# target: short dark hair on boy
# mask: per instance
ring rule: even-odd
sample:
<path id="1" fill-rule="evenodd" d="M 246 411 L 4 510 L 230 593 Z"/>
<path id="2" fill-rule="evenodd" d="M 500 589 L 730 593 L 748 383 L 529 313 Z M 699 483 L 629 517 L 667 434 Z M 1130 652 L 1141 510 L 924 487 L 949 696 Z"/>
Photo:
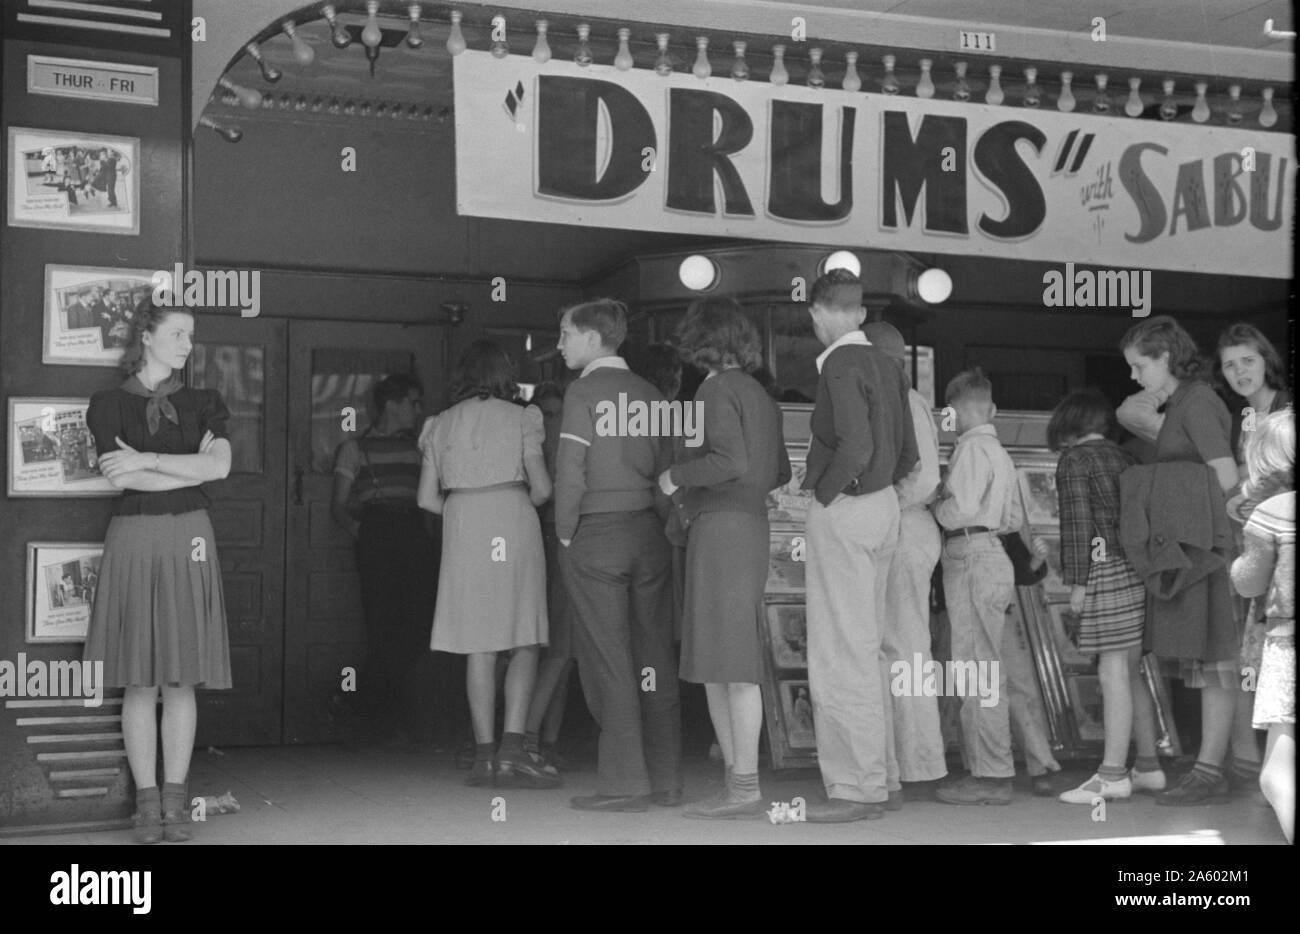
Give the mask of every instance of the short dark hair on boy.
<path id="1" fill-rule="evenodd" d="M 625 340 L 627 332 L 628 308 L 624 302 L 611 298 L 600 298 L 575 304 L 560 310 L 559 317 L 561 321 L 567 314 L 574 328 L 585 331 L 595 331 L 600 335 L 603 347 L 616 350 Z"/>
<path id="2" fill-rule="evenodd" d="M 513 403 L 518 393 L 518 386 L 515 380 L 514 366 L 509 356 L 501 346 L 494 341 L 485 339 L 473 341 L 460 356 L 451 392 L 451 405 L 470 398 L 487 399 L 492 397 Z"/>
<path id="3" fill-rule="evenodd" d="M 1048 424 L 1047 433 L 1048 444 L 1051 450 L 1058 451 L 1068 442 L 1094 433 L 1110 437 L 1115 427 L 1115 416 L 1109 400 L 1098 390 L 1089 388 L 1070 392 L 1055 408 Z"/>
<path id="4" fill-rule="evenodd" d="M 372 397 L 374 418 L 377 420 L 383 416 L 389 401 L 401 401 L 412 391 L 422 393 L 421 384 L 415 376 L 405 373 L 397 373 L 389 376 L 382 380 L 375 386 Z"/>
<path id="5" fill-rule="evenodd" d="M 748 373 L 758 368 L 762 363 L 760 339 L 756 329 L 737 301 L 725 295 L 698 299 L 691 304 L 677 330 L 681 357 L 698 369 L 707 370 L 712 367 L 736 366 Z"/>
<path id="6" fill-rule="evenodd" d="M 1204 361 L 1194 339 L 1169 315 L 1160 315 L 1143 321 L 1129 329 L 1120 342 L 1121 352 L 1132 347 L 1141 355 L 1154 359 L 1160 357 L 1164 352 L 1169 352 L 1168 367 L 1171 375 L 1177 380 L 1200 379 L 1205 371 Z"/>
<path id="7" fill-rule="evenodd" d="M 825 273 L 816 280 L 812 287 L 809 300 L 811 305 L 820 305 L 830 310 L 847 312 L 854 311 L 862 307 L 863 288 L 860 278 L 844 268 L 836 268 Z"/>
<path id="8" fill-rule="evenodd" d="M 992 384 L 979 366 L 960 372 L 950 380 L 946 387 L 945 394 L 945 402 L 950 405 L 967 399 L 992 402 Z"/>

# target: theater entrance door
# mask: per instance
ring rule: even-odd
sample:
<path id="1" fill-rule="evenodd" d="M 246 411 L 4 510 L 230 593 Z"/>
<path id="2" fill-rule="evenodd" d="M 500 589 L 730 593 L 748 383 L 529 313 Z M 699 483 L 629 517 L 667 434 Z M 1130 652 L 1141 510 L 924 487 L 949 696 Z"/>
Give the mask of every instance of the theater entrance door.
<path id="1" fill-rule="evenodd" d="M 439 397 L 443 332 L 437 326 L 304 320 L 244 319 L 210 316 L 202 319 L 194 359 L 194 385 L 220 389 L 232 412 L 232 472 L 228 480 L 212 485 L 213 515 L 227 596 L 235 686 L 231 692 L 202 692 L 198 745 L 332 742 L 343 738 L 350 709 L 344 690 L 345 668 L 360 673 L 365 662 L 366 640 L 352 539 L 330 517 L 334 453 L 341 441 L 358 435 L 370 425 L 369 397 L 374 384 L 391 373 L 414 372 L 430 401 Z"/>

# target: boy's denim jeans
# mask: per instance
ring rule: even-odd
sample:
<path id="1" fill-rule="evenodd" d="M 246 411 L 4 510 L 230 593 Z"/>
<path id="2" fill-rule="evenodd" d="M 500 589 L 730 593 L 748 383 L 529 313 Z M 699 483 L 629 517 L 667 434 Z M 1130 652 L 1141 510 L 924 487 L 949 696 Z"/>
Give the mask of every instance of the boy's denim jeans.
<path id="1" fill-rule="evenodd" d="M 1015 773 L 1011 745 L 1009 698 L 1006 672 L 1002 662 L 1002 648 L 1007 610 L 1014 598 L 1014 574 L 1012 565 L 996 535 L 989 533 L 975 533 L 945 540 L 942 552 L 944 591 L 951 630 L 951 655 L 954 662 L 973 661 L 982 669 L 997 661 L 997 703 L 986 707 L 977 691 L 969 690 L 961 702 L 962 743 L 972 776 L 987 778 L 1012 778 Z"/>

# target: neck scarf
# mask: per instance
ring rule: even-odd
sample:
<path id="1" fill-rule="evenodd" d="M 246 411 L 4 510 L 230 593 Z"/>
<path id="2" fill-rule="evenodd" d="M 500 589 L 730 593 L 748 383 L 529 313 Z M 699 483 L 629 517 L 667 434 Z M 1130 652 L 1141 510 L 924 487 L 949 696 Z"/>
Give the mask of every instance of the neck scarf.
<path id="1" fill-rule="evenodd" d="M 152 391 L 146 388 L 139 378 L 138 374 L 133 375 L 122 384 L 121 388 L 131 394 L 149 399 L 146 412 L 150 435 L 157 434 L 161 424 L 161 417 L 165 417 L 174 424 L 179 425 L 179 420 L 175 406 L 166 398 L 184 386 L 179 374 L 174 373 L 163 381 Z"/>

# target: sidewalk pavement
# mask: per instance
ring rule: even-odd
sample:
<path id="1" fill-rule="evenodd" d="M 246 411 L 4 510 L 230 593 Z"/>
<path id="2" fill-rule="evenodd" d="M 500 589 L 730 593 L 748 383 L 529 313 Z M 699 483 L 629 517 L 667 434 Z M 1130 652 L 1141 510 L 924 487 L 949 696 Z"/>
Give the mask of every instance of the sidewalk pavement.
<path id="1" fill-rule="evenodd" d="M 588 813 L 570 808 L 570 796 L 595 793 L 595 770 L 564 772 L 565 786 L 556 791 L 464 787 L 465 772 L 454 769 L 450 750 L 308 746 L 196 750 L 190 778 L 190 796 L 233 794 L 242 808 L 235 814 L 209 814 L 189 845 L 248 844 L 718 844 L 1017 844 L 1059 842 L 1084 843 L 1130 837 L 1124 842 L 1285 843 L 1272 810 L 1244 797 L 1222 806 L 1158 807 L 1150 797 L 1137 795 L 1130 802 L 1108 802 L 1104 821 L 1093 821 L 1093 809 L 1031 796 L 1025 777 L 1019 777 L 1011 806 L 959 807 L 928 800 L 910 802 L 880 820 L 841 825 L 773 824 L 766 818 L 737 821 L 684 820 L 679 810 L 653 807 L 646 813 Z M 817 800 L 822 791 L 816 771 L 762 775 L 766 801 Z M 1 845 L 131 844 L 131 831 L 126 830 L 0 838 Z M 686 800 L 709 796 L 721 786 L 721 765 L 700 760 L 687 763 Z M 1058 791 L 1076 786 L 1089 776 L 1082 770 L 1057 774 Z"/>

